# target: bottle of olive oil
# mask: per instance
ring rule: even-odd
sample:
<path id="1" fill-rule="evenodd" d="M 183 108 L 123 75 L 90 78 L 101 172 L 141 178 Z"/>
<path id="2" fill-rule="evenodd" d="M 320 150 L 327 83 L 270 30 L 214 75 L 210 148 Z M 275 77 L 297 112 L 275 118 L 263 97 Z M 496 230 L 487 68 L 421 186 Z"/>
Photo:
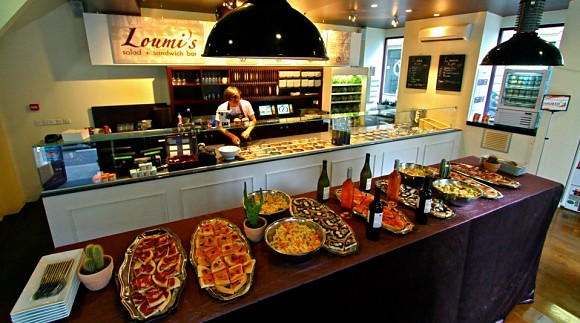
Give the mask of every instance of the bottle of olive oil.
<path id="1" fill-rule="evenodd" d="M 322 202 L 326 202 L 329 200 L 330 190 L 330 182 L 327 171 L 327 160 L 323 160 L 322 169 L 321 173 L 318 180 L 317 187 L 317 201 Z"/>

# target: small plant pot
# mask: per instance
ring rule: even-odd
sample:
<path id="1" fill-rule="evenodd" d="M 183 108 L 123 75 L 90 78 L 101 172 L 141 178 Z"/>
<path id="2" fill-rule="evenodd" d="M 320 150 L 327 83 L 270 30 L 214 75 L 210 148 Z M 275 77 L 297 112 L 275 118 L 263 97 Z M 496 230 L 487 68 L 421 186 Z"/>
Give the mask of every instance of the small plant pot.
<path id="1" fill-rule="evenodd" d="M 263 225 L 258 228 L 253 228 L 248 226 L 248 221 L 249 220 L 245 219 L 243 224 L 244 226 L 244 232 L 247 238 L 251 241 L 255 243 L 259 242 L 263 239 L 265 230 L 266 229 L 267 223 L 266 219 L 260 216 L 258 218 L 258 223 Z"/>
<path id="2" fill-rule="evenodd" d="M 492 172 L 497 172 L 499 169 L 501 165 L 500 163 L 491 163 L 484 159 L 483 164 L 484 169 L 485 169 Z"/>
<path id="3" fill-rule="evenodd" d="M 107 286 L 112 276 L 113 271 L 114 267 L 113 259 L 110 255 L 105 255 L 105 263 L 108 263 L 108 265 L 100 271 L 92 274 L 82 274 L 82 266 L 78 268 L 77 274 L 80 281 L 84 284 L 86 288 L 92 291 L 96 291 L 102 289 Z"/>

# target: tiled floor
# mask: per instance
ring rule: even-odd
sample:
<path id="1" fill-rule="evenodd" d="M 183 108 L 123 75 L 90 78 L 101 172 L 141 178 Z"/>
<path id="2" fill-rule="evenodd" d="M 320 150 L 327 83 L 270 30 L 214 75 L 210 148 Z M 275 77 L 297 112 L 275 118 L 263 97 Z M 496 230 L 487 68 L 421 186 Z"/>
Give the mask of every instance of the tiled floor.
<path id="1" fill-rule="evenodd" d="M 536 294 L 534 303 L 525 305 L 518 305 L 506 319 L 505 323 L 547 323 L 551 322 L 564 323 L 580 322 L 580 214 L 563 209 L 559 209 L 555 215 L 546 240 L 538 273 Z M 11 310 L 39 260 L 43 256 L 51 253 L 54 249 L 41 200 L 34 203 L 28 203 L 19 214 L 7 216 L 0 222 L 0 322 L 9 322 Z"/>

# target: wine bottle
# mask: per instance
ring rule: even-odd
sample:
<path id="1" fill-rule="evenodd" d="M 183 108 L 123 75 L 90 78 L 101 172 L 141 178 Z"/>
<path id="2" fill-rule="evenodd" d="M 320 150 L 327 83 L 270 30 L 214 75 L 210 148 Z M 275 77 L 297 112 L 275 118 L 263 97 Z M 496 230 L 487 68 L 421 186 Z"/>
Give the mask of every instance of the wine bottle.
<path id="1" fill-rule="evenodd" d="M 367 223 L 366 228 L 366 235 L 367 239 L 374 241 L 379 240 L 383 214 L 383 206 L 380 199 L 381 191 L 375 186 L 375 193 L 373 202 L 369 206 Z"/>
<path id="2" fill-rule="evenodd" d="M 330 182 L 327 171 L 327 160 L 323 160 L 322 172 L 321 173 L 318 180 L 317 187 L 317 201 L 322 202 L 326 202 L 329 200 L 330 190 Z"/>
<path id="3" fill-rule="evenodd" d="M 399 172 L 399 165 L 400 163 L 398 159 L 396 159 L 394 165 L 394 169 L 389 175 L 388 179 L 387 194 L 387 203 L 392 207 L 396 207 L 398 203 L 398 198 L 400 190 L 401 180 L 401 175 Z"/>
<path id="4" fill-rule="evenodd" d="M 415 211 L 415 222 L 419 224 L 427 224 L 431 208 L 432 200 L 432 193 L 430 189 L 431 181 L 431 177 L 426 176 L 423 184 L 423 188 L 419 191 L 418 195 L 419 197 L 416 210 Z"/>
<path id="5" fill-rule="evenodd" d="M 366 153 L 364 166 L 363 167 L 360 174 L 359 190 L 365 192 L 370 192 L 372 180 L 372 174 L 370 166 L 370 154 Z"/>
<path id="6" fill-rule="evenodd" d="M 352 167 L 348 167 L 347 172 L 347 176 L 346 180 L 342 183 L 341 192 L 341 207 L 342 211 L 341 216 L 346 219 L 350 219 L 352 216 L 352 212 L 354 196 L 354 184 L 352 180 Z"/>

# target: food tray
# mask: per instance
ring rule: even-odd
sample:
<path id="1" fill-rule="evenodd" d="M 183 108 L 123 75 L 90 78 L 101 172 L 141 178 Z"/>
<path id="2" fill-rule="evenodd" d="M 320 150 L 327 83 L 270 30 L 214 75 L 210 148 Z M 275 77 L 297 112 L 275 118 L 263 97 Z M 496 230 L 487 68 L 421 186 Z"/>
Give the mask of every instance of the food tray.
<path id="1" fill-rule="evenodd" d="M 237 298 L 245 294 L 250 290 L 254 277 L 254 268 L 255 260 L 251 253 L 250 245 L 248 241 L 237 226 L 225 219 L 221 218 L 214 218 L 200 222 L 191 237 L 191 242 L 190 261 L 193 266 L 201 287 L 206 289 L 211 296 L 220 300 L 225 301 Z M 216 286 L 202 286 L 202 274 L 208 270 L 210 275 L 214 274 L 211 268 L 215 260 L 223 260 L 228 270 L 230 269 L 232 264 L 225 257 L 233 254 L 222 255 L 222 250 L 214 259 L 211 263 L 204 264 L 199 261 L 206 260 L 206 258 L 201 259 L 199 252 L 203 253 L 202 245 L 208 248 L 216 246 L 221 250 L 225 249 L 221 246 L 225 246 L 230 241 L 233 247 L 235 242 L 236 251 L 234 255 L 242 256 L 247 259 L 247 263 L 242 264 L 245 275 L 243 282 L 233 293 L 229 293 L 223 292 L 221 288 Z M 224 286 L 234 288 L 233 284 Z M 212 227 L 212 232 L 208 231 L 208 227 Z M 246 273 L 246 265 L 249 268 Z"/>
<path id="2" fill-rule="evenodd" d="M 382 228 L 396 234 L 405 234 L 410 232 L 414 229 L 414 224 L 399 210 L 395 208 L 391 208 L 387 206 L 387 202 L 381 200 L 383 207 L 383 221 L 381 225 Z M 355 188 L 355 199 L 360 200 L 354 202 L 353 213 L 364 218 L 365 220 L 368 219 L 368 207 L 374 198 L 371 194 L 363 192 Z M 341 197 L 342 189 L 336 189 L 335 194 L 338 200 L 341 201 Z"/>
<path id="3" fill-rule="evenodd" d="M 123 305 L 128 311 L 132 319 L 143 321 L 164 316 L 177 307 L 182 290 L 185 285 L 186 275 L 185 267 L 187 255 L 182 246 L 179 237 L 167 229 L 157 228 L 158 229 L 149 230 L 137 236 L 133 242 L 127 249 L 124 256 L 124 260 L 118 271 L 117 279 L 121 301 Z M 138 263 L 138 248 L 140 243 L 147 243 L 159 237 L 167 236 L 168 244 L 162 245 L 156 242 L 151 245 L 155 254 L 152 260 L 159 259 L 156 263 L 156 267 L 160 265 L 165 257 L 177 257 L 176 265 L 169 269 L 173 273 L 169 276 L 174 278 L 174 288 L 164 287 L 169 290 L 169 297 L 167 297 L 167 301 L 162 303 L 159 310 L 149 316 L 144 316 L 142 312 L 138 310 L 139 305 L 135 303 L 140 294 L 132 282 L 135 277 L 135 272 L 133 269 Z M 166 256 L 159 256 L 161 252 L 165 252 Z M 163 251 L 165 245 L 167 250 Z M 156 284 L 152 279 L 151 283 Z"/>
<path id="4" fill-rule="evenodd" d="M 484 182 L 495 185 L 503 186 L 511 188 L 516 188 L 520 187 L 520 183 L 499 174 L 495 173 L 470 165 L 458 163 L 449 163 L 451 167 L 451 170 L 457 172 L 466 176 L 471 177 Z"/>
<path id="5" fill-rule="evenodd" d="M 289 210 L 291 202 L 291 197 L 287 193 L 277 190 L 262 190 L 264 197 L 264 204 L 261 209 L 259 214 L 263 216 L 275 215 L 283 213 Z M 278 207 L 271 206 L 267 205 L 270 200 L 274 201 L 275 197 L 280 197 L 283 199 L 284 203 Z M 247 194 L 249 198 L 256 196 L 258 196 L 256 199 L 259 204 L 259 202 L 259 191 L 255 191 Z M 242 204 L 245 210 L 244 202 L 242 198 Z M 272 208 L 272 211 L 267 209 Z"/>
<path id="6" fill-rule="evenodd" d="M 343 256 L 352 254 L 358 251 L 359 245 L 354 230 L 341 218 L 332 210 L 327 206 L 309 198 L 301 197 L 292 200 L 292 205 L 290 211 L 293 216 L 307 219 L 315 222 L 322 226 L 326 232 L 326 240 L 323 246 L 326 250 L 332 253 Z"/>
<path id="7" fill-rule="evenodd" d="M 478 181 L 473 178 L 459 173 L 454 171 L 452 171 L 449 178 L 452 179 L 465 182 L 475 186 L 481 189 L 483 193 L 483 198 L 490 199 L 499 199 L 503 198 L 503 194 L 490 186 Z M 439 176 L 439 170 L 433 167 L 430 167 L 433 171 L 435 175 Z"/>
<path id="8" fill-rule="evenodd" d="M 417 201 L 419 199 L 418 194 L 419 190 L 410 186 L 401 183 L 400 190 L 398 200 L 403 204 L 413 209 L 416 209 Z M 457 214 L 453 209 L 448 206 L 441 200 L 436 198 L 432 200 L 430 214 L 435 217 L 443 219 L 452 217 Z M 386 194 L 388 186 L 388 180 L 379 180 L 375 182 L 376 187 L 377 187 Z"/>

